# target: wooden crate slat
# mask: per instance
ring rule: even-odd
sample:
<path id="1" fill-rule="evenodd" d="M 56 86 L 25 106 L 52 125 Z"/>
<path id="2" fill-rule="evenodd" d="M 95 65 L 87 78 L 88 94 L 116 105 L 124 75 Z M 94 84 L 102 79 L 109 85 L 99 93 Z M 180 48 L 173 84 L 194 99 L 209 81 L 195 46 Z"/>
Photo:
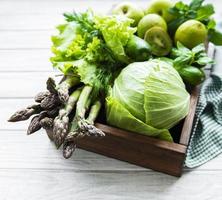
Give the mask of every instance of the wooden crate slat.
<path id="1" fill-rule="evenodd" d="M 101 139 L 86 137 L 83 139 L 78 141 L 78 147 L 86 150 L 94 152 L 114 158 L 121 160 L 144 167 L 149 168 L 172 175 L 176 176 L 180 176 L 182 172 L 183 163 L 186 150 L 186 146 L 178 144 L 161 141 L 153 138 L 135 133 L 129 133 L 131 132 L 121 130 L 111 127 L 105 125 L 97 124 L 97 127 L 104 131 L 107 135 Z M 132 140 L 133 136 L 136 139 Z"/>

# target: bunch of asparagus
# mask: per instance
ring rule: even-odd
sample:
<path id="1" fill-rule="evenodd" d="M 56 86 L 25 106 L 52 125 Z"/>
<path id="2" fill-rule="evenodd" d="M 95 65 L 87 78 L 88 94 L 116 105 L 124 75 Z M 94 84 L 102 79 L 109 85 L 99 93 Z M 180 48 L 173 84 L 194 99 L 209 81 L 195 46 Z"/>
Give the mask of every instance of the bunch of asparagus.
<path id="1" fill-rule="evenodd" d="M 52 78 L 48 78 L 46 83 L 47 87 L 47 91 L 41 92 L 36 95 L 34 99 L 36 103 L 16 112 L 9 118 L 8 122 L 14 122 L 26 120 L 33 116 L 30 123 L 28 127 L 27 134 L 29 135 L 37 131 L 42 128 L 45 129 L 48 136 L 55 144 L 58 149 L 63 143 L 63 156 L 66 158 L 70 158 L 72 155 L 76 147 L 78 139 L 88 136 L 93 137 L 101 137 L 106 135 L 94 126 L 94 122 L 98 115 L 101 107 L 101 102 L 97 99 L 93 99 L 91 94 L 93 89 L 90 85 L 81 85 L 79 78 L 77 78 L 66 76 L 62 80 L 57 86 Z"/>

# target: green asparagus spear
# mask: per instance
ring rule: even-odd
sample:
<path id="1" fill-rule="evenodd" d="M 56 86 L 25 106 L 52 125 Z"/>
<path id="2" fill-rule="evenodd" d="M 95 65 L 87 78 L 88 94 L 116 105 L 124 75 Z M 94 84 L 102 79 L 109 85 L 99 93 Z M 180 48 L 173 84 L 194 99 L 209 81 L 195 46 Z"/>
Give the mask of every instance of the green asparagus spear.
<path id="1" fill-rule="evenodd" d="M 42 101 L 50 95 L 53 95 L 51 94 L 57 95 L 58 93 L 56 89 L 56 85 L 54 80 L 50 77 L 49 77 L 46 83 L 47 89 L 48 91 L 38 93 L 34 98 L 35 101 L 39 103 L 41 103 L 41 101 Z"/>
<path id="2" fill-rule="evenodd" d="M 64 108 L 63 108 L 59 111 L 59 115 L 55 118 L 54 123 L 53 131 L 54 141 L 57 147 L 59 148 L 64 141 L 65 138 L 67 134 L 69 126 L 68 127 L 69 121 L 69 115 L 73 109 L 78 99 L 81 92 L 81 89 L 78 89 L 72 93 L 69 98 L 67 103 L 65 104 Z"/>
<path id="3" fill-rule="evenodd" d="M 66 142 L 63 146 L 63 157 L 67 159 L 71 157 L 76 148 L 76 143 L 72 141 L 68 141 L 70 142 Z"/>
<path id="4" fill-rule="evenodd" d="M 93 88 L 92 87 L 92 86 L 87 85 L 85 86 L 84 87 L 80 95 L 79 99 L 77 103 L 76 112 L 76 117 L 78 118 L 82 118 L 82 120 L 85 116 L 86 109 L 88 104 L 90 104 L 89 102 L 90 98 L 90 94 L 91 94 Z"/>
<path id="5" fill-rule="evenodd" d="M 80 118 L 77 114 L 77 112 L 76 110 L 76 114 L 71 123 L 71 125 L 69 129 L 69 133 L 67 135 L 65 139 L 66 141 L 70 141 L 74 140 L 73 141 L 77 138 L 83 137 L 84 136 L 82 132 L 80 132 L 79 125 Z M 84 109 L 83 107 L 81 115 L 84 116 L 85 116 L 86 111 L 88 110 L 91 103 L 91 99 L 89 98 L 88 98 L 84 105 Z M 87 93 L 83 93 L 82 91 L 81 95 Z M 83 106 L 83 104 L 80 105 Z M 80 108 L 79 106 L 78 108 Z M 77 108 L 75 109 L 77 110 Z M 83 121 L 83 118 L 82 119 Z"/>
<path id="6" fill-rule="evenodd" d="M 43 99 L 40 104 L 43 109 L 45 110 L 49 110 L 55 107 L 58 107 L 61 103 L 59 99 L 58 95 L 50 93 L 50 94 Z"/>
<path id="7" fill-rule="evenodd" d="M 94 124 L 95 121 L 98 115 L 101 108 L 101 103 L 98 99 L 91 107 L 89 114 L 86 120 L 89 124 Z"/>
<path id="8" fill-rule="evenodd" d="M 85 86 L 82 91 L 78 101 L 76 110 L 76 114 L 74 118 L 71 123 L 71 128 L 70 126 L 69 132 L 66 137 L 64 142 L 63 149 L 63 157 L 67 159 L 71 157 L 76 147 L 77 139 L 81 138 L 79 137 L 84 137 L 84 134 L 80 132 L 79 128 L 79 124 L 78 121 L 80 118 L 81 117 L 83 118 L 91 103 L 90 92 L 91 94 L 92 89 L 93 88 L 89 86 Z M 78 109 L 82 111 L 77 112 Z"/>
<path id="9" fill-rule="evenodd" d="M 53 128 L 53 121 L 54 119 L 53 118 L 45 117 L 44 118 L 40 120 L 40 124 L 42 128 L 46 129 L 50 129 Z"/>
<path id="10" fill-rule="evenodd" d="M 53 120 L 55 119 L 47 117 L 46 117 L 42 119 L 41 118 L 40 123 L 41 127 L 44 128 L 49 138 L 49 139 L 53 141 Z"/>
<path id="11" fill-rule="evenodd" d="M 31 121 L 29 125 L 27 130 L 27 134 L 29 135 L 39 130 L 40 128 L 41 130 L 41 126 L 39 122 L 39 116 L 37 115 L 38 116 L 34 116 Z"/>
<path id="12" fill-rule="evenodd" d="M 56 118 L 54 117 L 58 116 L 59 112 L 59 108 L 61 107 L 54 107 L 53 109 L 47 110 L 46 111 L 48 116 L 52 118 Z"/>
<path id="13" fill-rule="evenodd" d="M 85 86 L 81 94 L 78 102 L 77 103 L 77 107 L 76 111 L 77 117 L 77 121 L 79 128 L 79 133 L 90 136 L 104 136 L 104 133 L 95 127 L 93 126 L 95 118 L 96 118 L 101 107 L 101 103 L 99 101 L 94 104 L 89 115 L 89 119 L 91 123 L 91 124 L 85 120 L 85 106 L 87 102 L 87 98 L 88 100 L 92 91 L 92 87 L 90 86 Z M 92 122 L 93 119 L 93 124 Z"/>
<path id="14" fill-rule="evenodd" d="M 40 122 L 43 118 L 47 117 L 47 113 L 46 111 L 42 111 L 42 112 L 32 118 L 32 119 L 27 130 L 27 134 L 29 135 L 39 130 L 39 128 L 40 130 L 42 126 L 41 126 Z"/>
<path id="15" fill-rule="evenodd" d="M 35 104 L 33 105 L 27 107 L 27 108 L 20 110 L 16 112 L 10 117 L 8 121 L 10 122 L 14 122 L 21 121 L 29 119 L 29 117 L 40 112 L 41 112 L 42 109 L 40 105 L 39 104 Z"/>
<path id="16" fill-rule="evenodd" d="M 46 83 L 47 87 L 47 90 L 51 93 L 53 94 L 57 94 L 56 84 L 54 80 L 55 79 L 53 79 L 50 77 L 49 77 Z"/>
<path id="17" fill-rule="evenodd" d="M 79 78 L 78 77 L 68 76 L 58 85 L 57 90 L 59 98 L 62 103 L 66 103 L 68 101 L 69 95 L 69 89 L 74 86 L 78 85 L 80 82 Z"/>
<path id="18" fill-rule="evenodd" d="M 37 103 L 41 103 L 42 100 L 47 97 L 50 93 L 49 91 L 44 91 L 46 92 L 39 92 L 34 98 L 34 99 Z"/>
<path id="19" fill-rule="evenodd" d="M 82 132 L 86 135 L 88 136 L 101 137 L 106 135 L 99 129 L 94 126 L 94 122 L 96 119 L 98 115 L 101 108 L 101 103 L 98 99 L 94 104 L 93 106 L 92 104 L 91 110 L 90 110 L 88 118 L 84 121 L 81 121 L 80 130 Z"/>
<path id="20" fill-rule="evenodd" d="M 92 106 L 90 110 L 90 112 L 87 119 L 85 119 L 85 117 L 86 111 L 91 103 L 91 98 L 90 96 L 92 91 L 92 87 L 90 86 L 85 86 L 81 94 L 77 103 L 76 114 L 72 122 L 72 124 L 69 132 L 64 143 L 63 150 L 63 156 L 66 158 L 70 158 L 75 149 L 78 139 L 79 139 L 86 136 L 103 136 L 105 135 L 102 131 L 98 129 L 93 125 L 95 120 L 98 115 L 101 105 L 100 101 L 96 101 Z"/>

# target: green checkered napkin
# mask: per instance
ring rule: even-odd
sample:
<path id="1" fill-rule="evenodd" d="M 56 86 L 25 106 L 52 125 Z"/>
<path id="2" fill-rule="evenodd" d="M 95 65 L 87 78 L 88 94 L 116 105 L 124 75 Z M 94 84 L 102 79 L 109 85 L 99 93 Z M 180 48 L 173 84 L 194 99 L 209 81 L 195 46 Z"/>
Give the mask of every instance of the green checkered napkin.
<path id="1" fill-rule="evenodd" d="M 195 118 L 192 135 L 190 141 L 187 152 L 187 155 L 185 161 L 185 166 L 191 168 L 196 167 L 205 163 L 215 157 L 222 152 L 222 76 L 214 74 L 212 74 L 204 83 L 202 86 L 197 106 Z"/>

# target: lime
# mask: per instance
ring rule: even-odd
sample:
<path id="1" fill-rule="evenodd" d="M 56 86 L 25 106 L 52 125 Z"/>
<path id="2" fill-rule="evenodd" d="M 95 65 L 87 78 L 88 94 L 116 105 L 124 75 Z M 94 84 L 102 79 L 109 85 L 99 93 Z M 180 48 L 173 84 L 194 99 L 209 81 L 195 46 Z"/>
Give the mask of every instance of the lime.
<path id="1" fill-rule="evenodd" d="M 177 43 L 177 41 L 181 42 L 183 45 L 189 48 L 192 48 L 196 46 L 201 43 L 203 43 L 206 41 L 207 37 L 207 30 L 205 27 L 205 25 L 200 22 L 196 20 L 188 20 L 179 26 L 175 34 L 175 43 Z"/>

